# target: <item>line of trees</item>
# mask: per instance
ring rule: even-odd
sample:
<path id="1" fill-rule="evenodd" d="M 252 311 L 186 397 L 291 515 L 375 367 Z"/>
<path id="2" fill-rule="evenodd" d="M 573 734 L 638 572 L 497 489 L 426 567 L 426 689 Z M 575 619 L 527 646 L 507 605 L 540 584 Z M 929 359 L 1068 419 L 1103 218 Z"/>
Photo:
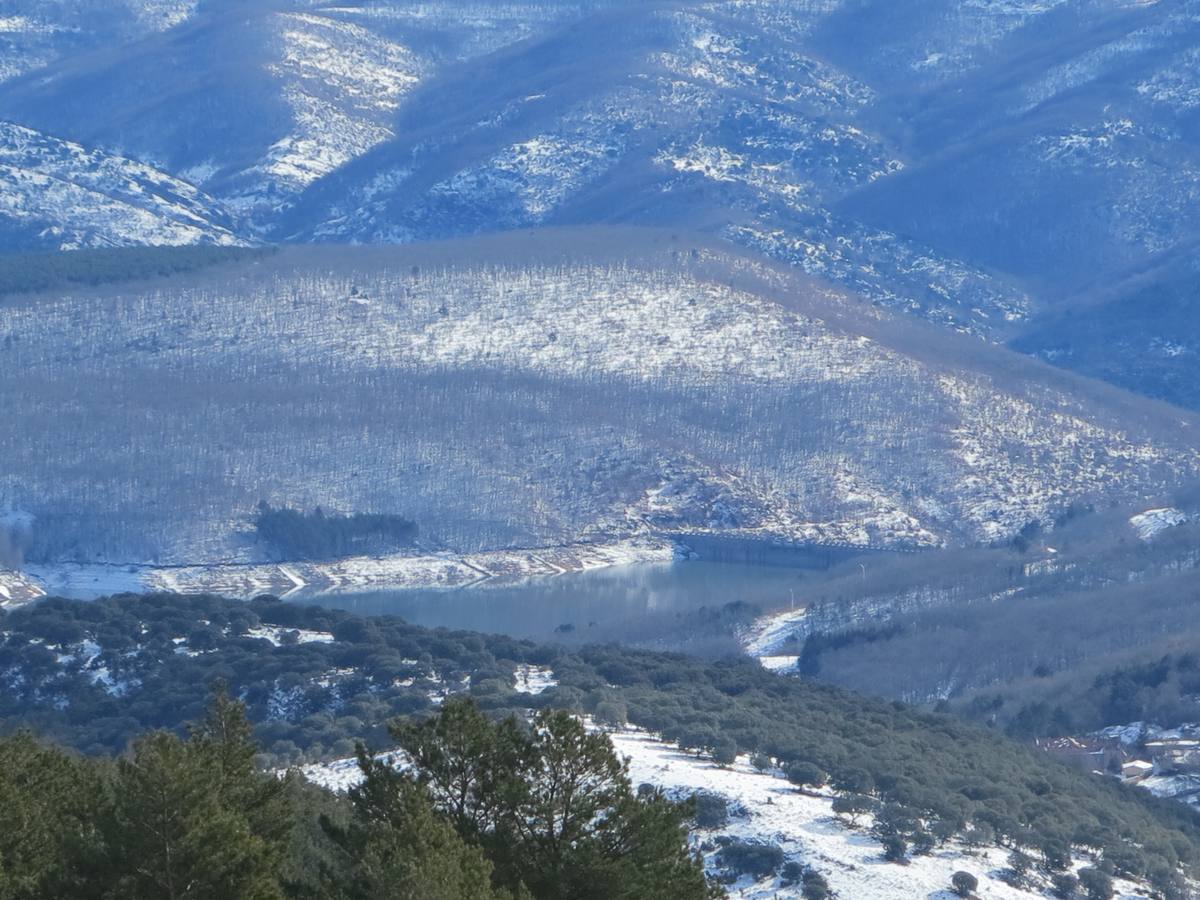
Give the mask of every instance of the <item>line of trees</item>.
<path id="1" fill-rule="evenodd" d="M 0 296 L 39 291 L 87 286 L 91 287 L 153 277 L 165 277 L 194 271 L 219 263 L 241 261 L 261 256 L 272 251 L 265 249 L 202 246 L 89 249 L 67 252 L 0 254 Z"/>
<path id="2" fill-rule="evenodd" d="M 257 506 L 253 521 L 257 538 L 267 546 L 276 559 L 313 561 L 338 559 L 349 556 L 391 552 L 413 544 L 418 534 L 417 524 L 401 515 L 358 513 L 348 515 L 324 512 L 318 505 L 311 513 L 287 507 L 274 508 L 264 501 Z"/>

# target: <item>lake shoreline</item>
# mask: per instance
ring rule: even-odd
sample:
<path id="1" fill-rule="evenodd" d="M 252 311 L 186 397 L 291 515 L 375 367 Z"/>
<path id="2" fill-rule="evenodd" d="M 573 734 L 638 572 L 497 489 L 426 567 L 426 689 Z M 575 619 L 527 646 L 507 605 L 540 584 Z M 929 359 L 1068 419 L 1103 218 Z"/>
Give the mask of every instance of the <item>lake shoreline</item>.
<path id="1" fill-rule="evenodd" d="M 384 590 L 429 589 L 454 590 L 492 582 L 511 582 L 638 563 L 668 563 L 680 558 L 683 552 L 673 541 L 649 536 L 599 543 L 582 543 L 545 548 L 501 550 L 467 554 L 445 552 L 349 558 L 327 562 L 241 563 L 202 565 L 158 566 L 147 564 L 77 564 L 27 565 L 21 571 L 0 569 L 0 606 L 16 607 L 48 595 L 90 600 L 110 594 L 164 592 L 188 594 L 212 593 L 243 600 L 267 593 L 293 601 L 331 594 Z"/>

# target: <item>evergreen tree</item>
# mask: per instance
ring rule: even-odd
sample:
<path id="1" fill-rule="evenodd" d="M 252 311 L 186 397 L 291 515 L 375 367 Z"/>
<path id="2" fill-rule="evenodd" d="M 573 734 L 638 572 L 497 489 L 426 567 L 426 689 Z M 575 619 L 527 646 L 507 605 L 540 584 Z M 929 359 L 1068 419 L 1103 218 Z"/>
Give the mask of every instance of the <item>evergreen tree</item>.
<path id="1" fill-rule="evenodd" d="M 283 896 L 280 875 L 293 822 L 286 798 L 286 786 L 278 778 L 255 769 L 256 750 L 242 706 L 218 691 L 204 720 L 193 727 L 187 742 L 168 732 L 155 732 L 137 740 L 127 756 L 117 761 L 111 777 L 108 812 L 104 824 L 111 889 L 108 896 L 125 900 L 192 900 L 272 900 Z"/>
<path id="2" fill-rule="evenodd" d="M 111 874 L 108 880 L 112 887 L 108 896 L 125 900 L 274 900 L 283 896 L 278 881 L 276 855 L 263 837 L 255 833 L 245 815 L 223 803 L 219 788 L 220 770 L 211 757 L 166 732 L 155 732 L 136 741 L 128 757 L 118 761 L 111 788 L 111 814 L 105 828 Z"/>
<path id="3" fill-rule="evenodd" d="M 327 817 L 321 824 L 342 854 L 335 869 L 325 873 L 330 896 L 342 900 L 494 900 L 507 894 L 494 892 L 491 882 L 492 866 L 479 847 L 467 845 L 447 818 L 436 812 L 425 790 L 406 775 L 370 757 L 360 748 L 359 757 L 365 780 L 349 794 L 354 811 L 348 827 L 337 827 Z"/>
<path id="4" fill-rule="evenodd" d="M 259 771 L 255 761 L 259 751 L 244 705 L 229 698 L 223 685 L 219 684 L 203 719 L 190 728 L 189 752 L 199 765 L 212 769 L 216 777 L 212 788 L 223 806 L 244 817 L 254 834 L 262 838 L 270 851 L 277 856 L 283 852 L 289 830 L 287 788 L 284 780 Z"/>
<path id="5" fill-rule="evenodd" d="M 465 838 L 472 841 L 488 841 L 508 824 L 502 821 L 501 807 L 512 805 L 523 789 L 520 773 L 526 751 L 526 740 L 512 719 L 493 725 L 472 701 L 464 698 L 446 699 L 439 715 L 415 723 L 397 722 L 390 729 L 393 738 L 409 758 L 420 782 L 440 810 L 449 816 L 454 825 Z"/>
<path id="6" fill-rule="evenodd" d="M 525 755 L 524 788 L 520 801 L 509 820 L 520 844 L 520 853 L 527 861 L 527 883 L 538 898 L 571 898 L 568 882 L 582 881 L 580 869 L 592 868 L 602 860 L 592 859 L 600 849 L 596 844 L 613 840 L 618 810 L 631 794 L 631 787 L 607 737 L 601 733 L 589 734 L 577 719 L 562 711 L 540 711 L 535 718 Z"/>
<path id="7" fill-rule="evenodd" d="M 0 900 L 17 900 L 84 895 L 76 881 L 88 874 L 74 862 L 95 856 L 99 841 L 95 823 L 101 795 L 96 769 L 24 733 L 0 740 L 0 809 L 3 813 L 3 826 L 0 830 Z"/>
<path id="8" fill-rule="evenodd" d="M 527 731 L 511 718 L 494 725 L 468 700 L 448 700 L 437 717 L 418 724 L 397 724 L 391 732 L 412 763 L 417 785 L 427 790 L 436 808 L 446 813 L 464 839 L 480 845 L 495 866 L 495 882 L 513 891 L 528 890 L 536 900 L 620 900 L 651 896 L 665 900 L 689 900 L 711 896 L 700 861 L 688 852 L 684 824 L 692 813 L 689 806 L 671 802 L 656 791 L 637 797 L 607 735 L 589 732 L 577 718 L 563 711 L 539 711 Z M 374 763 L 365 767 L 366 778 L 385 781 L 387 768 Z"/>

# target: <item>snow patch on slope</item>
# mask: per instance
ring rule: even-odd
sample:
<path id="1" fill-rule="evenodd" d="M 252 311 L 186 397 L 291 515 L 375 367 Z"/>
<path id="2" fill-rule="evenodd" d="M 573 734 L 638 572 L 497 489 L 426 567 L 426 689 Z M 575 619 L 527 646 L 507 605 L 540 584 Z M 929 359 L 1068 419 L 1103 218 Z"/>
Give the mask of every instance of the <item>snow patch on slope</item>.
<path id="1" fill-rule="evenodd" d="M 253 178 L 252 187 L 230 198 L 231 204 L 247 213 L 272 211 L 305 188 L 393 136 L 389 122 L 403 100 L 427 73 L 428 65 L 417 53 L 360 25 L 336 17 L 342 10 L 326 10 L 324 14 L 302 12 L 280 13 L 276 18 L 278 56 L 266 68 L 280 83 L 281 95 L 293 113 L 291 131 L 269 148 L 264 158 L 245 173 Z"/>
<path id="2" fill-rule="evenodd" d="M 27 241 L 60 249 L 106 246 L 210 244 L 233 245 L 245 243 L 235 232 L 233 224 L 218 203 L 189 184 L 139 162 L 93 150 L 13 124 L 0 122 L 0 219 L 7 229 L 25 232 Z"/>
<path id="3" fill-rule="evenodd" d="M 551 688 L 557 686 L 558 682 L 552 669 L 548 667 L 526 664 L 521 664 L 516 670 L 514 687 L 519 692 L 532 695 L 538 695 Z"/>
<path id="4" fill-rule="evenodd" d="M 686 753 L 646 733 L 630 729 L 610 733 L 616 752 L 629 760 L 629 773 L 634 784 L 649 783 L 682 797 L 700 791 L 717 793 L 747 808 L 747 817 L 735 817 L 717 833 L 740 839 L 778 845 L 790 859 L 810 866 L 825 876 L 837 896 L 861 900 L 948 897 L 951 876 L 960 869 L 973 873 L 980 882 L 975 895 L 983 900 L 1040 900 L 1045 894 L 1011 887 L 999 878 L 1009 851 L 995 846 L 971 852 L 955 841 L 927 856 L 912 857 L 908 865 L 900 866 L 883 861 L 880 843 L 862 829 L 851 829 L 839 822 L 832 812 L 832 795 L 815 796 L 801 793 L 777 775 L 756 772 L 743 757 L 727 768 Z M 757 881 L 746 875 L 731 887 L 736 896 L 752 900 L 800 897 L 800 887 L 784 888 L 775 877 Z M 1133 884 L 1118 882 L 1116 896 L 1124 898 L 1144 897 Z"/>
<path id="5" fill-rule="evenodd" d="M 1186 523 L 1189 519 L 1188 515 L 1177 508 L 1163 508 L 1151 509 L 1133 516 L 1128 520 L 1140 539 L 1147 542 L 1152 540 L 1160 533 L 1170 528 Z"/>
<path id="6" fill-rule="evenodd" d="M 281 646 L 285 641 L 285 635 L 295 635 L 295 643 L 331 643 L 335 641 L 332 633 L 300 629 L 293 629 L 277 626 L 257 626 L 246 631 L 246 636 L 267 640 L 275 646 Z"/>

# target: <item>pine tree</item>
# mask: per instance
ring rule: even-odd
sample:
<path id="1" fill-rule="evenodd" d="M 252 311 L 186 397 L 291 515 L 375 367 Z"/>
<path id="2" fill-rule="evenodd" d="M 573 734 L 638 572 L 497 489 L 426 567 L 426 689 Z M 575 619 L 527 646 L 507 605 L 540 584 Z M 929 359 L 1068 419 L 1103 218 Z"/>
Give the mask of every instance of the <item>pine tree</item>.
<path id="1" fill-rule="evenodd" d="M 130 900 L 274 900 L 283 896 L 279 876 L 293 820 L 287 805 L 285 787 L 275 777 L 255 770 L 255 749 L 243 709 L 219 691 L 205 719 L 193 728 L 188 742 L 168 732 L 154 732 L 136 741 L 128 755 L 117 761 L 110 784 L 110 809 L 105 825 L 111 890 L 108 897 Z"/>
<path id="2" fill-rule="evenodd" d="M 54 747 L 46 746 L 27 733 L 0 740 L 0 808 L 3 812 L 4 827 L 0 829 L 0 900 L 17 900 L 58 896 L 87 897 L 77 880 L 86 875 L 76 861 L 94 857 L 100 842 L 95 825 L 102 790 L 94 768 Z"/>
<path id="3" fill-rule="evenodd" d="M 324 829 L 341 853 L 340 865 L 325 874 L 328 887 L 338 900 L 495 900 L 508 895 L 494 891 L 491 882 L 492 867 L 480 848 L 466 844 L 446 817 L 436 812 L 425 790 L 408 776 L 368 756 L 360 747 L 360 763 L 365 777 L 361 785 L 350 792 L 353 814 L 349 825 L 340 828 L 327 819 L 323 820 Z"/>
<path id="4" fill-rule="evenodd" d="M 456 698 L 446 700 L 438 715 L 417 723 L 395 723 L 390 730 L 399 747 L 412 762 L 413 770 L 439 810 L 448 815 L 455 826 L 467 840 L 486 843 L 489 837 L 506 826 L 501 820 L 501 807 L 511 807 L 523 788 L 520 772 L 526 753 L 526 741 L 513 719 L 493 725 L 469 699 Z"/>
<path id="5" fill-rule="evenodd" d="M 685 825 L 691 809 L 654 793 L 639 798 L 633 791 L 624 765 L 617 757 L 606 734 L 589 732 L 571 713 L 541 710 L 526 731 L 513 718 L 493 725 L 469 700 L 448 701 L 437 717 L 418 724 L 395 725 L 391 731 L 411 763 L 417 784 L 427 789 L 436 809 L 446 812 L 464 840 L 480 845 L 494 866 L 494 881 L 512 891 L 528 890 L 536 900 L 619 900 L 653 896 L 662 900 L 697 900 L 711 896 L 700 861 L 688 852 Z M 371 765 L 363 771 L 382 782 L 384 770 Z"/>
<path id="6" fill-rule="evenodd" d="M 630 783 L 605 734 L 589 734 L 578 719 L 562 711 L 540 711 L 534 719 L 524 767 L 525 791 L 510 820 L 526 864 L 526 883 L 537 897 L 549 900 L 576 896 L 572 891 L 583 887 L 587 880 L 584 873 L 595 866 L 591 859 L 604 843 L 612 841 L 618 824 L 618 813 L 632 795 Z"/>
<path id="7" fill-rule="evenodd" d="M 211 787 L 224 807 L 245 818 L 250 830 L 264 841 L 265 849 L 273 856 L 272 865 L 277 865 L 285 847 L 290 827 L 286 781 L 260 771 L 255 763 L 258 751 L 244 705 L 229 698 L 223 685 L 217 685 L 204 719 L 191 727 L 188 744 L 189 752 L 201 763 L 212 768 L 217 778 Z"/>

